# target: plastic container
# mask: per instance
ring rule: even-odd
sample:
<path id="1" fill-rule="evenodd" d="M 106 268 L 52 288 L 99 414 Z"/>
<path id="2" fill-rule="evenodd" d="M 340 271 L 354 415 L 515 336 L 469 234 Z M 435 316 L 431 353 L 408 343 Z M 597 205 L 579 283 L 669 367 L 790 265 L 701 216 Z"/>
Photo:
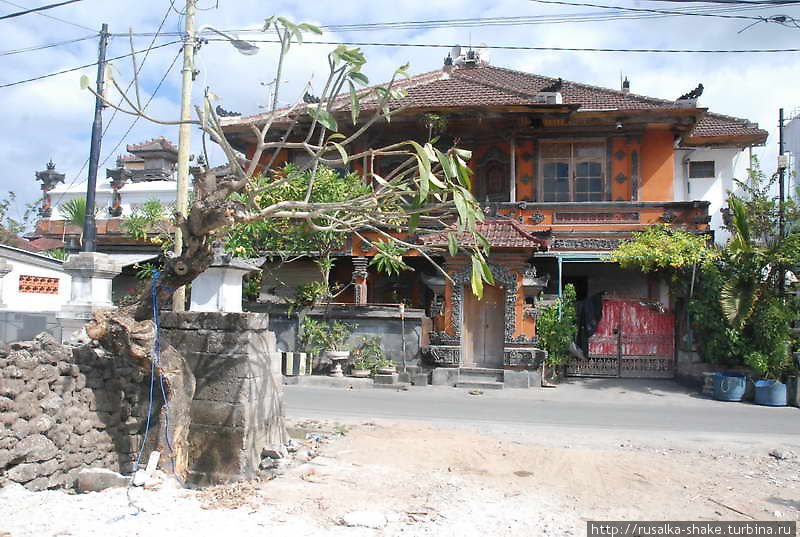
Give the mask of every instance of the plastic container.
<path id="1" fill-rule="evenodd" d="M 755 394 L 754 401 L 756 404 L 768 406 L 787 406 L 787 389 L 786 385 L 780 382 L 772 380 L 759 380 L 754 382 L 755 388 Z"/>
<path id="2" fill-rule="evenodd" d="M 746 389 L 747 383 L 746 377 L 738 374 L 717 373 L 714 378 L 714 389 L 713 393 L 714 399 L 722 401 L 741 401 L 744 395 Z"/>

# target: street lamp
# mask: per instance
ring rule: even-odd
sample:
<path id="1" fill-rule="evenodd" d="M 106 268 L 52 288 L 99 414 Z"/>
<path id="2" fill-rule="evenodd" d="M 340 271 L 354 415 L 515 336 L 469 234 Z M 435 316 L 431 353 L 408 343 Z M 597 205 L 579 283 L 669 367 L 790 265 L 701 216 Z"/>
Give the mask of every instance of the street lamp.
<path id="1" fill-rule="evenodd" d="M 229 40 L 234 47 L 241 53 L 245 55 L 253 55 L 258 53 L 259 47 L 248 41 L 242 39 L 235 35 L 227 34 L 208 25 L 203 25 L 198 32 L 198 35 L 207 30 L 211 31 Z"/>
<path id="2" fill-rule="evenodd" d="M 255 45 L 236 36 L 229 35 L 210 26 L 202 26 L 197 33 L 194 32 L 195 0 L 187 0 L 185 15 L 185 31 L 186 35 L 183 51 L 182 85 L 181 96 L 181 121 L 179 129 L 177 176 L 176 212 L 183 217 L 187 214 L 188 206 L 188 189 L 190 132 L 192 82 L 194 74 L 194 55 L 197 43 L 197 36 L 205 30 L 209 30 L 225 38 L 241 53 L 247 55 L 257 54 L 259 48 Z M 175 292 L 173 298 L 173 311 L 185 311 L 185 287 L 179 287 Z M 179 226 L 175 232 L 174 253 L 176 257 L 181 255 L 183 243 L 182 231 Z"/>

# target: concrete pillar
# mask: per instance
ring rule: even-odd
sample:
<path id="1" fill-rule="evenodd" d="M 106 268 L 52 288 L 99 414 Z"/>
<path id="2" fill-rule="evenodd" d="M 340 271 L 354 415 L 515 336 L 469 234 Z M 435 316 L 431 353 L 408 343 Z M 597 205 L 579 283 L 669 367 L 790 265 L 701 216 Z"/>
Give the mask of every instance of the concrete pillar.
<path id="1" fill-rule="evenodd" d="M 122 266 L 109 255 L 93 252 L 82 252 L 70 256 L 63 266 L 63 270 L 71 276 L 71 290 L 69 302 L 63 306 L 58 315 L 62 329 L 62 341 L 69 341 L 75 338 L 94 311 L 115 307 L 112 301 L 112 279 L 121 272 Z"/>
<path id="2" fill-rule="evenodd" d="M 352 260 L 354 268 L 352 278 L 354 286 L 355 304 L 367 304 L 368 300 L 367 279 L 368 275 L 367 268 L 367 257 L 353 257 Z"/>
<path id="3" fill-rule="evenodd" d="M 4 259 L 0 259 L 0 309 L 4 309 L 5 305 L 3 301 L 3 281 L 4 277 L 12 271 L 12 268 L 8 262 Z"/>
<path id="4" fill-rule="evenodd" d="M 220 250 L 216 250 L 214 260 L 210 267 L 192 282 L 190 311 L 205 312 L 242 312 L 242 280 L 244 276 L 259 269 L 239 259 L 232 258 L 231 254 L 227 254 Z"/>

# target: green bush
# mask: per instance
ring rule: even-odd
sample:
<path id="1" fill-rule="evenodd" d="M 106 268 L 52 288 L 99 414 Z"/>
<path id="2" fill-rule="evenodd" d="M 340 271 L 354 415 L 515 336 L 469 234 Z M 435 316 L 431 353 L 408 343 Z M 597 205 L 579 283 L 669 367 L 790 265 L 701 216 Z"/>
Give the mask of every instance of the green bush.
<path id="1" fill-rule="evenodd" d="M 537 318 L 536 331 L 540 345 L 548 353 L 545 363 L 549 366 L 557 366 L 566 363 L 569 359 L 569 347 L 577 332 L 577 317 L 575 305 L 576 295 L 573 284 L 567 284 L 564 288 L 562 297 L 552 304 L 542 309 Z"/>

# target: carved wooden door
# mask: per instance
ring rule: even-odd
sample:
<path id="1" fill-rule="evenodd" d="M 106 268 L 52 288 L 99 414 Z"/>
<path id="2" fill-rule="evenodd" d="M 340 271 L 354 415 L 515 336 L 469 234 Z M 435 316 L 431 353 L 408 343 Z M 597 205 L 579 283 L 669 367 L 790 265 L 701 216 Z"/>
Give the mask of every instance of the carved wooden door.
<path id="1" fill-rule="evenodd" d="M 484 296 L 480 300 L 473 294 L 470 286 L 465 286 L 462 322 L 462 344 L 463 366 L 468 367 L 503 369 L 505 292 L 502 288 L 494 286 L 484 286 Z"/>

